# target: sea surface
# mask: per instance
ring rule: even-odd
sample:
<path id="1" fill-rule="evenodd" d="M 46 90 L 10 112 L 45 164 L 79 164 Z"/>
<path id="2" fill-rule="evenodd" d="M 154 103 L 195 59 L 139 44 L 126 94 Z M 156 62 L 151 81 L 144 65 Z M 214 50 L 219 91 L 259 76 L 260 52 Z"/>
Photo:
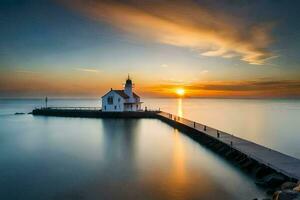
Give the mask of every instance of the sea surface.
<path id="1" fill-rule="evenodd" d="M 176 199 L 249 199 L 266 197 L 264 189 L 257 187 L 252 178 L 247 175 L 219 156 L 197 143 L 181 132 L 156 119 L 92 119 L 33 116 L 29 114 L 21 115 L 14 115 L 15 111 L 28 113 L 35 107 L 45 106 L 43 100 L 39 99 L 15 100 L 0 100 L 0 199 L 44 200 L 57 199 L 143 199 Z M 149 109 L 160 109 L 228 132 L 243 138 L 248 139 L 296 157 L 300 158 L 300 100 L 242 100 L 220 99 L 144 99 L 144 104 Z M 83 100 L 49 99 L 48 106 L 101 106 L 99 100 L 95 99 Z"/>

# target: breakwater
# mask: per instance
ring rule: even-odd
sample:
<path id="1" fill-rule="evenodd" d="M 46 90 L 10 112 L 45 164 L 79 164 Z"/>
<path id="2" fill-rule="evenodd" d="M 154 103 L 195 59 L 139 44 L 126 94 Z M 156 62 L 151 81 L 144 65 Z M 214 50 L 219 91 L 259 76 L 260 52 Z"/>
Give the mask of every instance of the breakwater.
<path id="1" fill-rule="evenodd" d="M 205 125 L 168 113 L 159 111 L 124 112 L 103 112 L 98 108 L 88 109 L 90 108 L 55 108 L 43 108 L 32 110 L 32 115 L 71 117 L 111 118 L 156 118 L 180 130 L 193 139 L 207 147 L 255 178 L 257 184 L 271 188 L 276 188 L 286 181 L 295 182 L 300 179 L 300 160 L 246 140 L 236 137 L 232 135 Z"/>
<path id="2" fill-rule="evenodd" d="M 73 117 L 92 118 L 156 118 L 157 116 L 158 111 L 136 112 L 103 112 L 102 113 L 101 108 L 93 107 L 47 107 L 49 108 L 44 108 L 34 109 L 32 112 L 33 115 L 51 116 L 64 117 Z"/>

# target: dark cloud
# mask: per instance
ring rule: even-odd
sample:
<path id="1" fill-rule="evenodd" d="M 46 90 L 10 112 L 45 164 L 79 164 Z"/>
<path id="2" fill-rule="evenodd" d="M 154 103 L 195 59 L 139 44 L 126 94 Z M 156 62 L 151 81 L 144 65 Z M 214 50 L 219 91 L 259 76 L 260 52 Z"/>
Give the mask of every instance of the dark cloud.
<path id="1" fill-rule="evenodd" d="M 193 89 L 193 90 L 197 89 L 208 90 L 212 90 L 233 91 L 252 91 L 269 90 L 288 89 L 286 90 L 293 89 L 299 89 L 300 92 L 300 81 L 283 80 L 281 81 L 253 81 L 233 82 L 227 82 L 213 83 L 203 84 L 188 86 L 187 88 Z"/>

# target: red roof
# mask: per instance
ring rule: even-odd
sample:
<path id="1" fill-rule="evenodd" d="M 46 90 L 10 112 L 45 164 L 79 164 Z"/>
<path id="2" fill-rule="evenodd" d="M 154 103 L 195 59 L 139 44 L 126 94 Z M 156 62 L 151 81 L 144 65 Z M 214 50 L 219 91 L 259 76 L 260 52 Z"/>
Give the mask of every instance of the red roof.
<path id="1" fill-rule="evenodd" d="M 133 97 L 136 98 L 141 98 L 135 93 L 133 93 Z"/>
<path id="2" fill-rule="evenodd" d="M 126 99 L 130 97 L 123 91 L 125 90 L 112 90 L 115 91 L 117 93 L 122 97 Z"/>
<path id="3" fill-rule="evenodd" d="M 125 90 L 112 90 L 110 91 L 103 96 L 103 97 L 107 94 L 112 91 L 116 92 L 116 93 L 125 99 L 128 99 L 130 97 L 123 91 Z M 141 98 L 135 93 L 133 93 L 133 97 L 136 98 Z"/>

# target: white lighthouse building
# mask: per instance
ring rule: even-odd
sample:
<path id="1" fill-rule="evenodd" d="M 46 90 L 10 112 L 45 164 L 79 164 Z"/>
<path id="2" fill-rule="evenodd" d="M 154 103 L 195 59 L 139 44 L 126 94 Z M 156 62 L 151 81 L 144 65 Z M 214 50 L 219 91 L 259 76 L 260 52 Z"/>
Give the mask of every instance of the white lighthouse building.
<path id="1" fill-rule="evenodd" d="M 115 112 L 134 111 L 140 111 L 142 102 L 140 101 L 140 97 L 135 93 L 133 91 L 133 85 L 132 81 L 128 75 L 124 88 L 124 90 L 114 90 L 112 89 L 102 97 L 102 111 L 105 112 Z"/>

